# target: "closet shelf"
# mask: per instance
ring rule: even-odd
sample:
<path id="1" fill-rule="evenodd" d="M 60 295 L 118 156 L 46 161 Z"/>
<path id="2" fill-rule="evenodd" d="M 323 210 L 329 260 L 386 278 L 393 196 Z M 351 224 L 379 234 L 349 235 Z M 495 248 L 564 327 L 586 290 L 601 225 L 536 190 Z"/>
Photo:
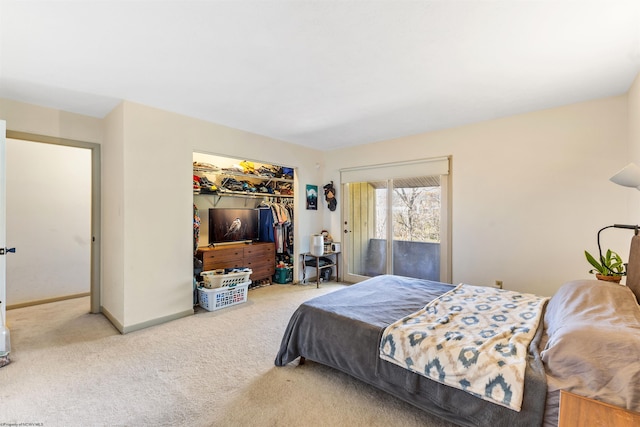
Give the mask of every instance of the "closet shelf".
<path id="1" fill-rule="evenodd" d="M 214 203 L 215 207 L 223 197 L 236 197 L 248 199 L 269 198 L 283 198 L 292 199 L 295 197 L 292 195 L 286 195 L 267 193 L 253 193 L 233 191 L 227 191 L 211 193 L 205 193 L 194 191 L 194 196 L 213 196 L 217 197 Z"/>
<path id="2" fill-rule="evenodd" d="M 247 174 L 240 172 L 222 170 L 217 172 L 213 172 L 217 175 L 228 176 L 248 178 L 249 179 L 253 179 L 268 180 L 278 182 L 284 182 L 293 183 L 294 181 L 293 179 L 272 177 L 267 175 L 253 174 Z"/>
<path id="3" fill-rule="evenodd" d="M 230 191 L 221 191 L 209 193 L 194 191 L 194 195 L 211 196 L 218 196 L 222 197 L 227 196 L 235 197 L 256 198 L 262 198 L 266 197 L 277 198 L 292 198 L 295 196 L 293 195 L 267 193 L 251 192 L 246 192 L 234 191 L 228 190 Z"/>
<path id="4" fill-rule="evenodd" d="M 193 167 L 193 170 L 194 174 L 197 173 L 210 173 L 215 174 L 220 173 L 220 169 L 219 168 L 215 168 Z"/>
<path id="5" fill-rule="evenodd" d="M 249 179 L 268 181 L 283 182 L 293 183 L 295 179 L 285 178 L 281 178 L 273 177 L 268 175 L 254 174 L 249 174 L 241 172 L 232 171 L 219 169 L 217 170 L 198 168 L 193 168 L 194 174 L 200 173 L 211 174 L 221 176 L 235 177 L 239 177 Z"/>

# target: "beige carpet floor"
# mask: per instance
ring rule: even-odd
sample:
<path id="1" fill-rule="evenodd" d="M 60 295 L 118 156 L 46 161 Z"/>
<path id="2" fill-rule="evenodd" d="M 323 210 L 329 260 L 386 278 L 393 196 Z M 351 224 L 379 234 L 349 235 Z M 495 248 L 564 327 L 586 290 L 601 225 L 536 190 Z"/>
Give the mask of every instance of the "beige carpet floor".
<path id="1" fill-rule="evenodd" d="M 297 367 L 297 361 L 285 367 L 275 367 L 273 362 L 289 317 L 300 303 L 313 297 L 340 289 L 343 285 L 328 283 L 318 289 L 314 286 L 273 285 L 249 291 L 248 302 L 213 312 L 198 309 L 195 315 L 121 336 L 103 315 L 89 314 L 89 297 L 7 311 L 7 322 L 12 334 L 12 363 L 0 369 L 0 425 L 83 426 L 417 426 L 446 427 L 450 425 L 344 374 L 312 362 Z"/>

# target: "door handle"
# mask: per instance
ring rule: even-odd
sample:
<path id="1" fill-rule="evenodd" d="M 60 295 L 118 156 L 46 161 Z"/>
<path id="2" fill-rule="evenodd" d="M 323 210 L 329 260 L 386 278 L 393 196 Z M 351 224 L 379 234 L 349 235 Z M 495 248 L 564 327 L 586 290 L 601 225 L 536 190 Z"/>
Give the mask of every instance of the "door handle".
<path id="1" fill-rule="evenodd" d="M 5 253 L 15 253 L 16 251 L 15 247 L 13 248 L 0 248 L 0 255 L 5 255 Z"/>

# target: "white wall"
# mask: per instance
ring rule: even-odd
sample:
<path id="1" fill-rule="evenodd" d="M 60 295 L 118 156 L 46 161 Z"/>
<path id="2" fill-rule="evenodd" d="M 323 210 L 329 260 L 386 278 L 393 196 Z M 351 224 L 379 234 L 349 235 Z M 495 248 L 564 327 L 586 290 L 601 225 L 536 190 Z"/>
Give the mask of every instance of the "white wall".
<path id="1" fill-rule="evenodd" d="M 94 143 L 101 143 L 103 139 L 103 123 L 101 119 L 81 115 L 0 98 L 0 118 L 6 121 L 8 131 L 16 131 Z"/>
<path id="2" fill-rule="evenodd" d="M 640 74 L 637 75 L 627 94 L 628 106 L 628 141 L 629 147 L 627 153 L 625 153 L 627 162 L 632 162 L 640 166 Z M 640 224 L 640 192 L 632 189 L 627 189 L 627 195 L 628 223 L 633 224 Z"/>
<path id="3" fill-rule="evenodd" d="M 490 284 L 502 279 L 506 288 L 550 295 L 566 280 L 590 277 L 583 250 L 597 251 L 596 233 L 602 226 L 629 221 L 624 201 L 628 190 L 607 180 L 628 162 L 623 153 L 627 153 L 627 97 L 619 96 L 485 122 L 467 126 L 376 143 L 365 146 L 333 151 L 325 154 L 326 180 L 339 181 L 339 169 L 347 167 L 452 155 L 452 266 L 454 283 Z M 627 255 L 631 235 L 623 230 L 612 230 L 603 235 L 603 245 Z M 329 215 L 326 220 L 332 234 L 339 234 L 341 227 L 339 215 Z"/>
<path id="4" fill-rule="evenodd" d="M 102 309 L 116 325 L 119 329 L 123 329 L 124 313 L 125 264 L 124 249 L 124 195 L 125 189 L 124 180 L 124 107 L 121 103 L 104 120 L 104 142 L 101 148 L 102 176 L 101 181 L 102 213 L 101 272 L 101 303 Z"/>
<path id="5" fill-rule="evenodd" d="M 7 263 L 7 303 L 11 305 L 90 292 L 91 151 L 85 149 L 11 139 L 7 139 L 7 243 L 18 248 Z"/>

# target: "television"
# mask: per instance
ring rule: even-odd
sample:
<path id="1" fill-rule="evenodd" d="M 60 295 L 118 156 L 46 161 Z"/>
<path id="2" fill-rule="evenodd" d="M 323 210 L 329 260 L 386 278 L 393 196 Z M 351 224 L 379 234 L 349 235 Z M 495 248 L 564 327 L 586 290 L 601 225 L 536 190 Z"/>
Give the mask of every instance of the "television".
<path id="1" fill-rule="evenodd" d="M 224 208 L 209 208 L 209 244 L 215 244 L 239 242 L 247 242 L 257 241 L 259 237 L 259 214 L 258 209 Z"/>

